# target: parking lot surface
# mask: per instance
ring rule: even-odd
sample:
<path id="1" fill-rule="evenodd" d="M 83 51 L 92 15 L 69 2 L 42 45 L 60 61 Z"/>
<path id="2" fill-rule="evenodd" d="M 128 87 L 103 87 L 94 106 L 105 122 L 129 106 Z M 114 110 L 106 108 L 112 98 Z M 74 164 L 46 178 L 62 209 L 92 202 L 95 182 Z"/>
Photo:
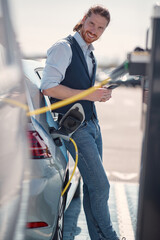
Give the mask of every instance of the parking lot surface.
<path id="1" fill-rule="evenodd" d="M 136 228 L 137 211 L 138 199 L 138 184 L 136 183 L 114 182 L 110 182 L 111 187 L 110 190 L 109 206 L 110 210 L 111 218 L 114 228 L 119 236 L 124 237 L 128 240 L 135 240 Z M 83 195 L 81 190 L 81 194 L 80 198 L 73 200 L 70 206 L 65 213 L 64 224 L 64 240 L 90 240 L 88 232 L 87 227 L 85 216 L 83 209 L 83 203 L 82 205 Z"/>

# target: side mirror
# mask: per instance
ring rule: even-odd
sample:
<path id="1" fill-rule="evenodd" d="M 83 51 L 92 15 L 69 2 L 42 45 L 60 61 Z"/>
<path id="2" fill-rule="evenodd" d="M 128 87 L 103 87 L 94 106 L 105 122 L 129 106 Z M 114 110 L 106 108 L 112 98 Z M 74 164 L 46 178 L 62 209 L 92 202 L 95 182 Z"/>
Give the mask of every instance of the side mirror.
<path id="1" fill-rule="evenodd" d="M 50 128 L 50 132 L 52 136 L 55 141 L 55 143 L 60 141 L 57 140 L 60 138 L 61 138 L 65 140 L 69 141 L 69 140 L 71 136 L 80 126 L 83 122 L 85 118 L 85 114 L 82 105 L 78 103 L 77 103 L 73 105 L 69 110 L 62 118 L 59 123 L 59 127 L 58 129 Z"/>

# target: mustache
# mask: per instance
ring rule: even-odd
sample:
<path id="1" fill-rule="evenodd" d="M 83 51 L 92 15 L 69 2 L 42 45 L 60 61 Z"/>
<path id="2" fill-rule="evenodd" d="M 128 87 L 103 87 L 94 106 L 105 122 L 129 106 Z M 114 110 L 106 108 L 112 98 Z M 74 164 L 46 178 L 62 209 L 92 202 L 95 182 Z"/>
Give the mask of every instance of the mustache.
<path id="1" fill-rule="evenodd" d="M 94 36 L 94 37 L 98 37 L 97 36 L 96 34 L 93 34 L 89 31 L 86 32 Z"/>

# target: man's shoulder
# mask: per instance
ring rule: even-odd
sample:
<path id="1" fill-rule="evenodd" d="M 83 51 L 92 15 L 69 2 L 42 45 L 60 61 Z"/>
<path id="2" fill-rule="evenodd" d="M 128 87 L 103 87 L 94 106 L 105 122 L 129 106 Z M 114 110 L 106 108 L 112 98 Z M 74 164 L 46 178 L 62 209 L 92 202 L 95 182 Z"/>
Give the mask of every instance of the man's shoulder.
<path id="1" fill-rule="evenodd" d="M 53 46 L 58 47 L 66 47 L 70 46 L 70 42 L 68 41 L 68 37 L 58 40 L 54 45 L 53 43 Z"/>
<path id="2" fill-rule="evenodd" d="M 71 52 L 71 48 L 70 44 L 67 40 L 66 38 L 62 39 L 59 40 L 55 43 L 48 49 L 47 54 L 49 54 L 53 51 L 60 51 Z"/>

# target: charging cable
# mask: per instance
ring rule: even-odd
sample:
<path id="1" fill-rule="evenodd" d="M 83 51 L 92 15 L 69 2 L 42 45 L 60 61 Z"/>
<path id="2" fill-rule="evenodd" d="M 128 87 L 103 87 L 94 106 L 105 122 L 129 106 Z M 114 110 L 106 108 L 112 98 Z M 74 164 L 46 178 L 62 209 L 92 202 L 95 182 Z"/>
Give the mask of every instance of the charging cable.
<path id="1" fill-rule="evenodd" d="M 40 108 L 33 111 L 28 112 L 27 115 L 28 116 L 38 115 L 44 113 L 48 111 L 54 110 L 58 108 L 62 107 L 77 101 L 94 92 L 99 88 L 102 87 L 102 86 L 107 84 L 111 79 L 109 76 L 108 78 L 104 80 L 99 84 L 96 86 L 90 87 L 89 89 L 85 90 L 82 92 L 74 96 L 60 101 L 56 103 L 54 103 L 49 106 Z"/>
<path id="2" fill-rule="evenodd" d="M 76 155 L 74 168 L 70 178 L 68 182 L 63 190 L 61 194 L 62 197 L 64 194 L 67 190 L 69 186 L 75 172 L 78 162 L 78 150 L 77 146 L 75 142 L 71 137 L 70 140 L 73 144 L 75 148 L 75 153 Z"/>
<path id="3" fill-rule="evenodd" d="M 60 101 L 56 103 L 49 105 L 51 106 L 47 106 L 28 112 L 27 112 L 27 116 L 39 115 L 48 111 L 54 110 L 58 108 L 62 107 L 77 101 L 83 98 L 97 90 L 99 88 L 100 88 L 108 83 L 112 78 L 112 80 L 117 78 L 117 77 L 126 73 L 127 71 L 128 73 L 128 62 L 126 61 L 114 70 L 111 73 L 109 77 L 104 80 L 96 86 L 91 87 L 88 89 L 74 96 Z M 24 104 L 19 103 L 18 101 L 14 101 L 13 99 L 1 98 L 1 100 L 12 104 L 15 105 L 19 106 L 28 111 L 28 106 Z"/>

